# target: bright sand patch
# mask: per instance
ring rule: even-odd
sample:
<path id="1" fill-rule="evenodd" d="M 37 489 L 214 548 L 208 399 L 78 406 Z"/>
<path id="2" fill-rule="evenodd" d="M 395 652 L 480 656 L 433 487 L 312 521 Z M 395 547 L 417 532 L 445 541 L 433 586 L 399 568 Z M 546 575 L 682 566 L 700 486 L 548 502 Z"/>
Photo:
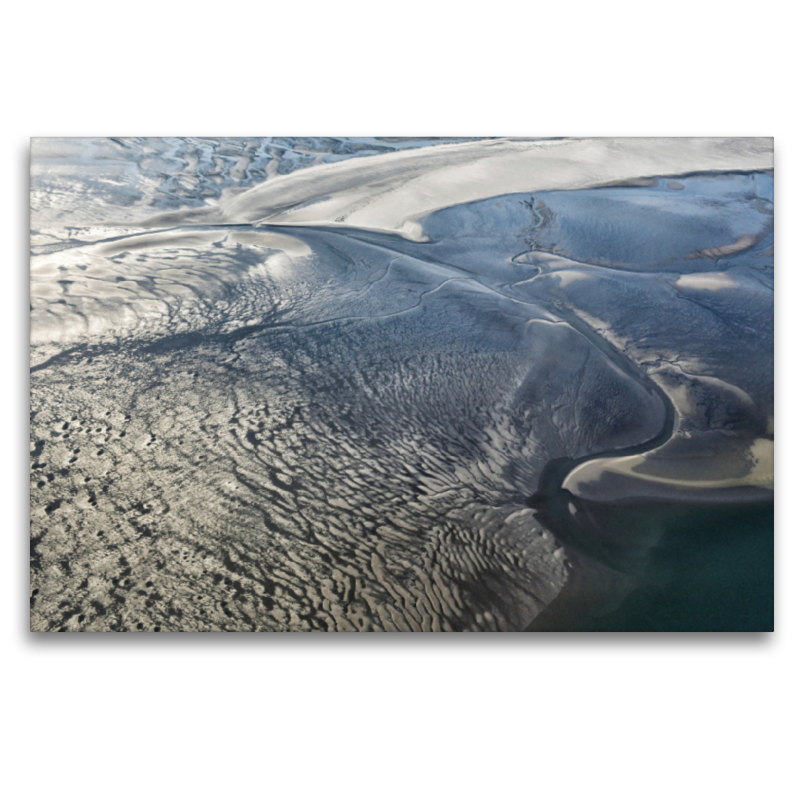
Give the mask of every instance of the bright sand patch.
<path id="1" fill-rule="evenodd" d="M 735 474 L 741 471 L 739 461 L 732 465 L 726 477 L 725 453 L 708 458 L 709 474 L 716 474 L 717 478 L 701 480 L 681 477 L 681 458 L 667 460 L 657 457 L 659 449 L 645 454 L 616 458 L 602 458 L 583 463 L 569 474 L 563 484 L 564 488 L 580 498 L 607 501 L 646 495 L 654 497 L 671 496 L 679 493 L 685 496 L 687 492 L 698 493 L 723 489 L 746 487 L 770 490 L 774 488 L 774 441 L 760 437 L 752 442 L 749 453 L 749 470 L 742 474 Z M 602 479 L 610 475 L 614 480 L 604 480 L 600 489 Z"/>
<path id="2" fill-rule="evenodd" d="M 726 273 L 722 272 L 709 272 L 707 273 L 695 273 L 683 275 L 673 284 L 676 288 L 681 289 L 716 291 L 722 289 L 735 289 L 738 285 L 734 279 Z"/>
<path id="3" fill-rule="evenodd" d="M 772 139 L 690 138 L 628 138 L 620 139 L 573 139 L 542 141 L 505 139 L 453 144 L 351 160 L 311 168 L 269 181 L 220 204 L 226 216 L 231 222 L 291 225 L 342 225 L 396 232 L 415 241 L 425 237 L 417 220 L 437 209 L 511 193 L 588 188 L 636 179 L 646 176 L 673 175 L 702 171 L 770 169 L 773 164 Z"/>

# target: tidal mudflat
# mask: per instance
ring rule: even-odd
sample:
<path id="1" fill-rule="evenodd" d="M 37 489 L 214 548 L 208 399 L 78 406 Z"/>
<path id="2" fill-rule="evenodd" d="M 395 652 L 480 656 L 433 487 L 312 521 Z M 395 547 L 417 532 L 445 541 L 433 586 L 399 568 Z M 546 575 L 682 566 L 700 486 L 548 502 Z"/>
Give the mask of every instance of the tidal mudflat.
<path id="1" fill-rule="evenodd" d="M 773 153 L 770 139 L 574 139 L 100 138 L 31 141 L 31 629 L 35 631 L 383 631 L 772 630 L 773 365 Z"/>

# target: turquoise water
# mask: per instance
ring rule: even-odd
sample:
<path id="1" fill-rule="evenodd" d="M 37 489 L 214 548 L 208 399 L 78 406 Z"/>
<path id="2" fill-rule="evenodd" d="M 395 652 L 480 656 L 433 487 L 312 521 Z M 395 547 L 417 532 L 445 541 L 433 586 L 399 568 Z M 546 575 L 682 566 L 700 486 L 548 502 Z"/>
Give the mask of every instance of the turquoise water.
<path id="1" fill-rule="evenodd" d="M 661 543 L 648 553 L 639 585 L 615 611 L 583 622 L 579 629 L 589 631 L 772 631 L 774 627 L 774 508 L 772 502 L 724 507 L 659 505 L 646 510 L 631 508 L 621 514 L 621 525 L 636 524 L 634 520 L 646 512 L 652 523 L 662 527 Z"/>

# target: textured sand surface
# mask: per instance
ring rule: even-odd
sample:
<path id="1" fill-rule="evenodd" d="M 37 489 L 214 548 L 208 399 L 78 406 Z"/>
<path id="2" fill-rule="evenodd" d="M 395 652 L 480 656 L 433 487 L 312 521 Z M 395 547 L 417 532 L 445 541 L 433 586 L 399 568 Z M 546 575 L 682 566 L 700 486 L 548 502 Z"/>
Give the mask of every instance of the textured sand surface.
<path id="1" fill-rule="evenodd" d="M 606 502 L 633 496 L 713 496 L 715 489 L 769 492 L 772 469 L 772 153 L 770 140 L 519 140 L 386 142 L 382 140 L 144 140 L 35 140 L 32 148 L 31 317 L 31 623 L 32 630 L 523 630 L 558 595 L 573 570 L 593 558 L 551 528 L 530 501 L 548 463 L 572 464 L 564 485 L 576 499 Z M 630 576 L 600 561 L 592 566 L 598 583 L 624 593 Z"/>

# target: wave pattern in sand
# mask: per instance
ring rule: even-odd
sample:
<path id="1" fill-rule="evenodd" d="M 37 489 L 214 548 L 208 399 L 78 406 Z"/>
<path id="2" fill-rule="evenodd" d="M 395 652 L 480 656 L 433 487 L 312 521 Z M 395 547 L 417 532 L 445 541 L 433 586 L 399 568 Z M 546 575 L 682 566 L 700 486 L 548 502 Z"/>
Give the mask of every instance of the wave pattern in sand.
<path id="1" fill-rule="evenodd" d="M 547 463 L 604 455 L 612 462 L 572 480 L 574 498 L 621 497 L 678 475 L 691 493 L 695 472 L 748 486 L 754 442 L 772 437 L 772 230 L 771 147 L 755 139 L 679 147 L 669 140 L 634 181 L 624 143 L 592 142 L 431 141 L 173 140 L 36 142 L 33 149 L 31 296 L 31 625 L 34 630 L 522 630 L 555 598 L 584 554 L 541 523 L 528 502 Z M 470 189 L 471 202 L 454 204 L 450 190 L 409 215 L 422 183 L 436 188 L 452 163 L 454 182 L 475 180 L 474 165 L 502 158 L 527 172 Z M 675 430 L 632 479 L 612 455 L 654 441 L 672 418 Z M 569 163 L 570 191 L 553 191 L 538 169 L 551 146 Z M 622 592 L 630 577 L 611 563 L 598 565 L 604 580 Z M 315 216 L 330 208 L 334 218 L 304 221 L 313 186 L 324 187 Z M 278 178 L 294 204 L 264 213 Z M 592 154 L 603 161 L 602 179 L 593 179 Z"/>

